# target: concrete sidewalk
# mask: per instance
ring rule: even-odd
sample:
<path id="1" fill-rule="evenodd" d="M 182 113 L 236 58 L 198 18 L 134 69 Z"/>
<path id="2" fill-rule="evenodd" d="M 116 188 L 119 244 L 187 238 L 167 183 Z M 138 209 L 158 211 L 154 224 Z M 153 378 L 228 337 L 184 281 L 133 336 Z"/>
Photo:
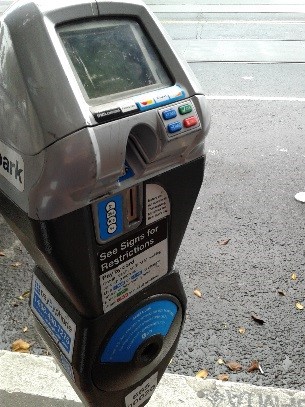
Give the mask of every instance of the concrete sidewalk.
<path id="1" fill-rule="evenodd" d="M 151 400 L 148 404 L 149 407 L 175 407 L 179 406 L 188 407 L 305 407 L 305 392 L 299 391 L 260 387 L 244 384 L 218 381 L 213 379 L 203 379 L 171 374 L 165 374 Z M 32 355 L 13 353 L 6 351 L 0 351 L 0 407 L 79 407 L 83 405 L 52 358 Z"/>

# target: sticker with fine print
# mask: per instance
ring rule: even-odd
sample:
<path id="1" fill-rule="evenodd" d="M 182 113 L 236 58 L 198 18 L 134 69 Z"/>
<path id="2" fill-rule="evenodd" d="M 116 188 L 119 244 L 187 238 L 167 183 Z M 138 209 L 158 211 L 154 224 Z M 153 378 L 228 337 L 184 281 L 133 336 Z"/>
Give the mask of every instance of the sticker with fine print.
<path id="1" fill-rule="evenodd" d="M 164 219 L 137 231 L 127 238 L 122 239 L 100 252 L 98 256 L 101 275 L 100 276 L 101 290 L 103 302 L 104 312 L 108 312 L 112 309 L 151 284 L 162 276 L 166 274 L 168 270 L 168 250 L 167 227 L 167 218 Z"/>
<path id="2" fill-rule="evenodd" d="M 170 215 L 170 205 L 169 198 L 167 193 L 163 187 L 157 184 L 146 184 L 146 225 L 150 224 L 167 216 Z"/>
<path id="3" fill-rule="evenodd" d="M 125 403 L 126 407 L 136 407 L 140 406 L 147 400 L 151 397 L 158 384 L 158 372 L 156 372 L 148 379 L 125 397 Z"/>
<path id="4" fill-rule="evenodd" d="M 33 277 L 31 299 L 31 308 L 34 314 L 52 338 L 56 344 L 71 363 L 72 360 L 76 329 L 76 325 L 73 321 L 37 277 L 34 275 Z"/>

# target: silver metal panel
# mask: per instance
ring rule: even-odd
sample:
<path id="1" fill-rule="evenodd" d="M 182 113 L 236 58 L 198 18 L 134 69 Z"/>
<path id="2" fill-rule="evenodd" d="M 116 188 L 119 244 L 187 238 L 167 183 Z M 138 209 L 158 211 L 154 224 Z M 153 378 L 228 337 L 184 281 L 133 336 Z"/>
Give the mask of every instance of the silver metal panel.
<path id="1" fill-rule="evenodd" d="M 44 167 L 46 163 L 45 158 L 45 149 L 41 153 L 35 156 L 23 155 L 22 157 L 23 161 L 23 165 L 22 167 L 23 171 L 24 185 L 24 190 L 21 192 L 16 188 L 7 180 L 2 176 L 0 176 L 0 187 L 1 191 L 9 197 L 18 206 L 26 213 L 29 213 L 32 209 L 33 213 L 37 210 L 35 207 L 31 207 L 31 203 L 30 196 L 32 191 L 32 187 L 36 184 L 42 175 Z M 33 217 L 37 220 L 39 215 L 37 211 Z"/>
<path id="2" fill-rule="evenodd" d="M 28 212 L 29 216 L 35 219 L 48 219 L 57 217 L 81 207 L 90 201 L 90 196 L 96 184 L 97 165 L 95 152 L 88 129 L 86 128 L 59 141 L 43 151 L 36 156 L 39 161 L 43 161 L 43 167 L 39 179 L 36 183 L 31 185 L 31 190 L 28 195 Z M 25 179 L 27 176 L 28 169 L 25 165 Z M 24 211 L 25 207 L 20 205 Z M 29 173 L 29 183 L 31 180 Z"/>
<path id="3" fill-rule="evenodd" d="M 77 19 L 89 16 L 97 16 L 98 14 L 97 5 L 95 0 L 64 0 L 66 1 L 58 0 L 47 1 L 43 0 L 36 0 L 35 2 L 39 8 L 42 14 L 46 15 L 52 22 L 56 24 L 64 21 L 68 21 L 72 19 Z"/>
<path id="4" fill-rule="evenodd" d="M 82 127 L 92 124 L 94 120 L 88 108 L 82 101 L 82 97 L 78 87 L 73 81 L 73 75 L 70 80 L 62 68 L 61 57 L 65 63 L 65 57 L 53 24 L 41 11 L 34 2 L 21 1 L 16 3 L 2 16 L 3 20 L 2 26 L 8 33 L 10 40 L 10 46 L 2 45 L 7 48 L 8 53 L 15 53 L 21 73 L 21 77 L 24 83 L 22 86 L 26 88 L 29 102 L 25 108 L 30 111 L 35 111 L 35 116 L 29 117 L 32 122 L 39 122 L 36 126 L 41 128 L 42 133 L 32 132 L 31 139 L 27 141 L 28 145 L 25 151 L 22 142 L 15 148 L 24 153 L 34 155 L 50 144 Z M 93 17 L 91 2 L 75 6 L 70 14 L 70 18 L 87 17 Z M 57 21 L 59 15 L 65 16 L 63 5 L 57 12 L 50 10 L 50 16 Z M 71 1 L 66 1 L 69 6 Z M 11 140 L 7 138 L 9 145 Z"/>
<path id="5" fill-rule="evenodd" d="M 36 219 L 51 219 L 80 208 L 104 196 L 115 193 L 137 183 L 199 157 L 203 155 L 205 137 L 209 129 L 210 123 L 209 111 L 204 96 L 192 97 L 192 101 L 196 107 L 201 124 L 201 128 L 196 129 L 192 132 L 167 142 L 167 135 L 160 130 L 160 123 L 157 109 L 148 111 L 113 122 L 100 125 L 93 128 L 85 128 L 55 143 L 38 155 L 39 160 L 44 162 L 43 172 L 29 194 L 29 216 Z M 151 130 L 151 136 L 159 140 L 154 161 L 147 164 L 130 149 L 129 138 L 134 128 L 140 124 Z M 129 163 L 137 174 L 125 182 L 119 182 L 118 178 L 123 174 L 126 156 Z M 25 210 L 25 205 L 19 205 Z"/>
<path id="6" fill-rule="evenodd" d="M 38 118 L 22 75 L 18 59 L 17 59 L 7 26 L 3 23 L 0 27 L 0 93 L 0 139 L 14 149 L 25 154 L 31 154 L 39 151 L 44 148 L 44 135 Z"/>

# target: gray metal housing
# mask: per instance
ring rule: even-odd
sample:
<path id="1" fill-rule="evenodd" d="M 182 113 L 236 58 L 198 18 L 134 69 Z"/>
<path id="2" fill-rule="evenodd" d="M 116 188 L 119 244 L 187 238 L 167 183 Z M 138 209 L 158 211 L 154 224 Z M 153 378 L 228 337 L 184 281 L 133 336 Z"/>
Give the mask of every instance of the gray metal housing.
<path id="1" fill-rule="evenodd" d="M 0 174 L 0 189 L 32 218 L 44 220 L 60 216 L 84 206 L 105 195 L 116 192 L 123 188 L 203 155 L 204 138 L 208 131 L 210 121 L 208 109 L 201 88 L 189 67 L 174 51 L 170 39 L 158 21 L 140 0 L 89 1 L 83 0 L 35 1 L 21 0 L 14 3 L 2 16 L 0 22 L 0 141 L 23 158 L 24 166 L 24 189 L 19 190 Z M 104 17 L 136 18 L 143 26 L 154 43 L 176 84 L 184 88 L 185 94 L 195 105 L 201 124 L 200 129 L 184 136 L 168 140 L 161 125 L 156 108 L 104 124 L 98 124 L 93 115 L 94 108 L 88 104 L 84 98 L 56 30 L 57 25 L 65 22 Z M 149 162 L 143 162 L 133 149 L 126 147 L 134 132 L 139 138 L 139 128 L 151 135 L 151 140 L 147 139 L 147 149 L 153 144 L 154 151 Z M 121 183 L 117 180 L 123 173 L 126 154 L 137 169 L 134 179 Z"/>

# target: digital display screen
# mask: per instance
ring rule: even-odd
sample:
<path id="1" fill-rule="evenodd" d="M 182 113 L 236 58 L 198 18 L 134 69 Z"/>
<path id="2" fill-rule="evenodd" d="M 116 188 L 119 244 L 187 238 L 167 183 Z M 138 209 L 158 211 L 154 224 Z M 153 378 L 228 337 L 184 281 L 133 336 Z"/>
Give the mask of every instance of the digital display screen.
<path id="1" fill-rule="evenodd" d="M 111 95 L 125 93 L 129 94 L 133 91 L 141 88 L 156 89 L 171 85 L 171 81 L 161 63 L 160 58 L 137 22 L 130 20 L 100 20 L 63 26 L 59 28 L 58 32 L 76 74 L 88 98 L 92 99 L 104 97 Z"/>

